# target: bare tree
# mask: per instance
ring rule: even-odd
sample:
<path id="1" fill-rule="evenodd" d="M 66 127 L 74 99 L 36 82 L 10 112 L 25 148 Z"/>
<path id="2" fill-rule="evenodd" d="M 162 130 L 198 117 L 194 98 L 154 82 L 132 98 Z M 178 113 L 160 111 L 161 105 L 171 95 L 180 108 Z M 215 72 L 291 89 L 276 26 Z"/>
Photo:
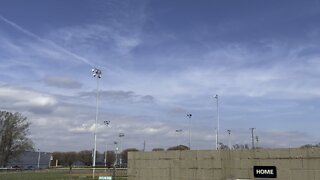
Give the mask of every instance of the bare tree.
<path id="1" fill-rule="evenodd" d="M 33 144 L 31 140 L 27 137 L 29 133 L 29 128 L 30 124 L 31 123 L 27 122 L 27 118 L 23 116 L 19 113 L 13 113 L 4 111 L 0 111 L 0 167 L 5 167 L 10 159 L 14 158 L 21 154 L 23 152 L 29 150 L 33 150 Z"/>
<path id="2" fill-rule="evenodd" d="M 79 157 L 77 159 L 85 165 L 87 166 L 91 166 L 92 164 L 92 151 L 88 150 L 83 150 L 79 152 L 78 152 L 77 156 Z"/>
<path id="3" fill-rule="evenodd" d="M 54 152 L 53 154 L 53 158 L 54 160 L 58 160 L 59 164 L 61 165 L 68 166 L 70 171 L 71 172 L 73 164 L 78 160 L 78 157 L 76 152 Z"/>
<path id="4" fill-rule="evenodd" d="M 168 151 L 175 150 L 189 150 L 189 147 L 184 145 L 177 145 L 179 146 L 170 147 L 167 149 Z"/>
<path id="5" fill-rule="evenodd" d="M 228 146 L 220 142 L 219 145 L 219 146 L 221 150 L 225 150 L 230 149 Z"/>
<path id="6" fill-rule="evenodd" d="M 314 144 L 307 144 L 299 147 L 302 148 L 319 148 L 320 147 L 320 143 L 316 144 L 312 145 Z"/>
<path id="7" fill-rule="evenodd" d="M 76 163 L 77 159 L 77 153 L 75 152 L 65 152 L 67 153 L 63 153 L 63 160 L 64 164 L 68 166 L 69 168 L 70 173 L 72 171 L 72 167 L 75 161 Z"/>
<path id="8" fill-rule="evenodd" d="M 116 160 L 116 156 L 114 151 L 107 151 L 107 167 L 109 167 L 109 168 L 113 166 Z"/>
<path id="9" fill-rule="evenodd" d="M 56 162 L 57 160 L 58 165 L 62 165 L 62 161 L 63 157 L 61 156 L 63 156 L 63 152 L 54 152 L 52 153 L 53 161 Z"/>
<path id="10" fill-rule="evenodd" d="M 126 149 L 121 153 L 122 159 L 122 163 L 126 165 L 128 161 L 128 152 L 136 152 L 140 150 L 133 148 L 128 148 L 130 149 Z"/>
<path id="11" fill-rule="evenodd" d="M 233 144 L 233 149 L 249 149 L 249 145 L 247 144 L 235 144 L 234 146 Z"/>
<path id="12" fill-rule="evenodd" d="M 152 151 L 164 151 L 166 149 L 162 148 L 153 148 Z"/>

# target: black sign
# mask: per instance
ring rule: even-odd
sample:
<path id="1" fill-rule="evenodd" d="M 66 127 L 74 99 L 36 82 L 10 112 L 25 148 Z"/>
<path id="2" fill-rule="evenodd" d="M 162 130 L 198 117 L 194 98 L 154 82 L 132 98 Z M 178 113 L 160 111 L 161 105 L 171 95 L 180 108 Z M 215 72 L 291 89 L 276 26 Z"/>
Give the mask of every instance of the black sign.
<path id="1" fill-rule="evenodd" d="M 274 166 L 254 166 L 253 171 L 254 169 L 254 177 L 257 178 L 277 178 L 277 174 L 276 167 Z"/>

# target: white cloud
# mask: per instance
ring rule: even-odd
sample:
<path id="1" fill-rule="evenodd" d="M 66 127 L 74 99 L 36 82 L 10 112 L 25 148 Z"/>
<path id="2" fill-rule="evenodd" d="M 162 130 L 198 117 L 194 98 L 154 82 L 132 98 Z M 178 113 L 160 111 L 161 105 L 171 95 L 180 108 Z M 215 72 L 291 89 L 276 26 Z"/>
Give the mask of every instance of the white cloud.
<path id="1" fill-rule="evenodd" d="M 57 100 L 53 97 L 49 95 L 30 90 L 12 87 L 10 86 L 0 86 L 0 98 L 5 102 L 11 102 L 7 105 L 20 106 L 26 106 L 24 107 L 33 106 L 53 106 L 57 104 Z"/>

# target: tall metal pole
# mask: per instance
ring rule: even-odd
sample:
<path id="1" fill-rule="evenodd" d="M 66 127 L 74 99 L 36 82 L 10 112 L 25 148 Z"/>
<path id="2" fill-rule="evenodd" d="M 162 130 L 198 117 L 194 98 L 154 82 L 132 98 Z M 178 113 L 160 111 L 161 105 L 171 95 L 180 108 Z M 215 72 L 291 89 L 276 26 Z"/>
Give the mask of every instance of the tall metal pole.
<path id="1" fill-rule="evenodd" d="M 93 70 L 92 68 L 93 76 L 97 78 L 97 82 L 96 99 L 96 112 L 95 119 L 94 138 L 94 145 L 93 162 L 93 180 L 95 177 L 95 171 L 96 159 L 96 155 L 97 147 L 96 142 L 97 138 L 96 133 L 97 128 L 98 114 L 98 105 L 99 89 L 99 79 L 101 78 L 101 74 L 102 74 L 101 70 L 97 69 L 98 68 L 94 68 Z"/>
<path id="2" fill-rule="evenodd" d="M 215 128 L 215 134 L 216 146 L 215 145 L 216 149 L 217 151 L 218 149 L 218 139 L 217 132 L 217 128 Z"/>
<path id="3" fill-rule="evenodd" d="M 146 146 L 146 141 L 144 139 L 143 148 L 143 152 L 145 152 Z"/>
<path id="4" fill-rule="evenodd" d="M 216 150 L 220 149 L 219 148 L 219 136 L 220 122 L 219 107 L 219 97 L 217 93 L 215 97 L 217 101 L 217 125 L 216 140 Z"/>
<path id="5" fill-rule="evenodd" d="M 118 149 L 119 151 L 118 146 L 118 142 L 116 141 L 114 141 L 115 149 L 115 155 L 116 161 L 115 159 L 114 167 L 119 164 L 118 157 L 117 153 L 118 155 Z"/>
<path id="6" fill-rule="evenodd" d="M 188 147 L 189 145 L 189 150 L 191 150 L 191 131 L 190 133 L 191 125 L 191 120 L 192 114 L 187 114 L 187 115 L 189 118 L 189 140 Z"/>
<path id="7" fill-rule="evenodd" d="M 105 160 L 105 169 L 106 167 L 105 171 L 107 172 L 107 153 L 108 147 L 106 143 L 105 159 L 104 162 Z"/>
<path id="8" fill-rule="evenodd" d="M 252 140 L 252 149 L 254 149 L 255 148 L 254 143 L 254 129 L 256 128 L 250 128 L 251 132 Z"/>
<path id="9" fill-rule="evenodd" d="M 120 157 L 119 160 L 120 158 L 120 167 L 122 167 L 122 150 L 123 152 L 122 147 L 122 137 L 126 136 L 125 135 L 124 133 L 119 133 L 120 143 L 120 155 L 119 153 Z"/>
<path id="10" fill-rule="evenodd" d="M 38 165 L 37 163 L 38 169 L 40 169 L 40 160 L 41 156 L 40 149 L 38 149 Z"/>
<path id="11" fill-rule="evenodd" d="M 107 149 L 107 145 L 106 143 L 106 147 L 105 158 L 105 166 L 107 172 L 107 153 L 108 147 Z M 109 126 L 110 122 L 111 121 L 105 120 L 104 123 L 107 127 Z"/>
<path id="12" fill-rule="evenodd" d="M 183 130 L 181 129 L 177 129 L 176 131 L 178 138 L 178 146 L 179 150 L 181 150 L 181 146 L 180 137 L 180 133 L 181 135 Z"/>
<path id="13" fill-rule="evenodd" d="M 228 136 L 229 140 L 229 144 L 228 142 L 229 146 L 230 151 L 232 149 L 231 144 L 231 130 L 229 129 L 227 130 L 229 137 Z"/>

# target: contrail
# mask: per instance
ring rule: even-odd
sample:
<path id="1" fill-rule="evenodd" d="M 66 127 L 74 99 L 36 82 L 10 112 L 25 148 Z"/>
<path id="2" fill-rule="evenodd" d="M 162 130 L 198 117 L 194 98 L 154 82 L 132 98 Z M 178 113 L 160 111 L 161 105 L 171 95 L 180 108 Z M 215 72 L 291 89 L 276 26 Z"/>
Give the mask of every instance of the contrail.
<path id="1" fill-rule="evenodd" d="M 52 46 L 62 52 L 73 57 L 78 60 L 82 61 L 82 62 L 91 66 L 92 67 L 94 67 L 92 63 L 90 63 L 87 59 L 76 54 L 67 50 L 64 48 L 49 40 L 45 39 L 44 39 L 29 31 L 25 29 L 13 22 L 5 18 L 1 15 L 0 14 L 0 19 L 6 23 L 10 25 L 21 32 L 33 38 L 37 39 L 37 40 L 49 45 Z"/>

